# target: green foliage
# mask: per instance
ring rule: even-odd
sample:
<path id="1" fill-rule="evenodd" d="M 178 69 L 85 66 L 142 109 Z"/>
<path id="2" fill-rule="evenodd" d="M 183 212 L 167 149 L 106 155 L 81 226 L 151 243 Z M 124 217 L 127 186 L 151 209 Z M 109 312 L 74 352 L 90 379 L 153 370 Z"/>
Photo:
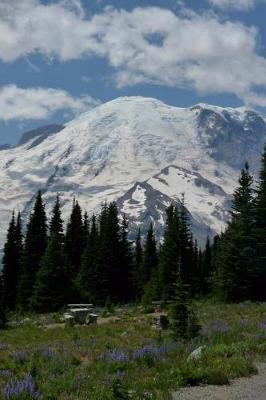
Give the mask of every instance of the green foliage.
<path id="1" fill-rule="evenodd" d="M 31 300 L 31 308 L 37 312 L 51 312 L 59 310 L 65 303 L 67 297 L 66 288 L 67 281 L 64 266 L 63 251 L 61 237 L 58 233 L 52 233 L 48 243 L 48 245 L 40 264 L 40 268 L 36 275 L 36 279 Z"/>
<path id="2" fill-rule="evenodd" d="M 170 308 L 171 326 L 173 336 L 178 339 L 179 338 L 190 339 L 195 337 L 199 334 L 200 326 L 198 320 L 194 311 L 192 307 L 192 303 L 190 299 L 188 290 L 183 283 L 181 277 L 179 277 L 175 286 L 175 291 L 174 296 L 172 300 Z"/>
<path id="3" fill-rule="evenodd" d="M 2 304 L 3 308 L 10 310 L 14 310 L 16 306 L 18 285 L 20 273 L 22 250 L 22 238 L 20 218 L 20 214 L 19 213 L 16 221 L 14 211 L 9 225 L 6 242 L 4 247 L 3 266 L 3 277 L 2 275 L 3 283 Z"/>
<path id="4" fill-rule="evenodd" d="M 30 304 L 37 273 L 40 267 L 40 263 L 46 249 L 47 243 L 47 223 L 45 210 L 45 206 L 43 202 L 41 192 L 39 191 L 36 198 L 35 204 L 28 223 L 24 246 L 22 257 L 22 269 L 19 283 L 18 300 L 18 304 L 20 308 L 26 310 L 30 308 Z"/>

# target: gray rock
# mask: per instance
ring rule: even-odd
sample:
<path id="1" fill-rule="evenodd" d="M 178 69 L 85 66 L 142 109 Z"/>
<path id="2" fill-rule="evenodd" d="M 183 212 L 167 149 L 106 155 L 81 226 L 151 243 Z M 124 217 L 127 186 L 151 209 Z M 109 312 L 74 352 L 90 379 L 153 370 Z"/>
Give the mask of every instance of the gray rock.
<path id="1" fill-rule="evenodd" d="M 201 358 L 202 354 L 204 351 L 205 349 L 206 351 L 206 346 L 200 346 L 191 353 L 190 354 L 188 357 L 188 361 L 193 360 L 197 360 Z"/>

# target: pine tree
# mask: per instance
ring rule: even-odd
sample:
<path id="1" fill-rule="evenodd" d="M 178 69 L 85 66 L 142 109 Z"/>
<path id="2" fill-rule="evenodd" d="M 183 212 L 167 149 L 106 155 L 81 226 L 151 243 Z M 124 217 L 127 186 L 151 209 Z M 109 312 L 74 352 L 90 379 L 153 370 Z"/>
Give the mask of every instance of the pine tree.
<path id="1" fill-rule="evenodd" d="M 33 292 L 33 288 L 35 284 L 36 275 L 40 267 L 40 263 L 46 249 L 47 243 L 47 223 L 45 210 L 45 206 L 43 202 L 41 192 L 39 191 L 36 198 L 35 204 L 28 223 L 22 258 L 22 269 L 19 284 L 18 301 L 20 308 L 25 310 L 30 308 L 30 302 Z"/>
<path id="2" fill-rule="evenodd" d="M 1 270 L 0 273 L 0 329 L 1 329 L 5 328 L 6 322 L 6 308 L 4 307 L 3 298 L 3 288 L 4 290 L 3 281 L 3 276 Z"/>
<path id="3" fill-rule="evenodd" d="M 49 227 L 49 233 L 51 237 L 54 234 L 56 234 L 60 237 L 62 244 L 64 239 L 63 226 L 63 222 L 61 214 L 61 209 L 60 198 L 58 194 L 52 211 L 52 215 Z"/>
<path id="4" fill-rule="evenodd" d="M 148 284 L 153 274 L 156 271 L 158 263 L 158 257 L 157 253 L 156 242 L 154 234 L 153 227 L 152 223 L 151 223 L 147 232 L 144 246 L 143 255 L 143 259 L 141 269 L 140 277 L 143 287 L 143 289 L 146 284 Z"/>
<path id="5" fill-rule="evenodd" d="M 84 213 L 83 222 L 83 228 L 84 244 L 84 250 L 87 244 L 89 239 L 90 229 L 90 224 L 88 214 L 87 212 Z"/>
<path id="6" fill-rule="evenodd" d="M 132 244 L 128 238 L 128 228 L 129 224 L 127 219 L 124 214 L 120 228 L 120 239 L 119 237 L 120 245 L 120 251 L 119 262 L 120 268 L 119 277 L 121 284 L 121 300 L 125 302 L 130 300 L 134 297 L 133 290 L 132 280 L 133 266 L 133 259 Z"/>
<path id="7" fill-rule="evenodd" d="M 169 313 L 171 319 L 171 323 L 172 333 L 175 339 L 183 338 L 186 339 L 190 339 L 195 337 L 199 334 L 200 326 L 198 320 L 192 306 L 192 302 L 190 296 L 190 290 L 184 283 L 181 276 L 180 269 L 179 269 L 175 285 L 175 290 L 171 302 Z"/>
<path id="8" fill-rule="evenodd" d="M 62 241 L 62 236 L 57 232 L 52 232 L 44 255 L 40 264 L 40 268 L 37 273 L 31 302 L 31 308 L 37 312 L 53 312 L 57 311 L 65 304 L 66 294 L 66 281 L 64 263 Z"/>
<path id="9" fill-rule="evenodd" d="M 200 292 L 202 295 L 206 295 L 210 290 L 210 283 L 212 272 L 212 256 L 211 245 L 209 237 L 207 237 L 207 239 L 204 251 L 202 255 L 200 273 L 200 280 L 201 284 L 200 288 Z"/>
<path id="10" fill-rule="evenodd" d="M 79 271 L 80 273 L 82 255 L 84 251 L 85 247 L 85 242 L 83 225 L 82 212 L 78 202 L 74 199 L 71 213 L 69 222 L 67 226 L 65 238 L 65 247 L 66 263 L 68 267 L 68 272 L 69 280 L 73 281 L 77 278 Z"/>
<path id="11" fill-rule="evenodd" d="M 193 238 L 190 227 L 189 216 L 187 209 L 186 210 L 184 195 L 183 195 L 180 208 L 180 224 L 179 228 L 180 242 L 180 272 L 182 281 L 191 289 L 191 293 L 195 293 L 195 290 L 198 278 L 197 277 L 197 267 L 194 261 L 194 249 Z"/>
<path id="12" fill-rule="evenodd" d="M 239 180 L 239 187 L 235 190 L 232 209 L 232 220 L 224 234 L 220 238 L 217 249 L 216 256 L 216 271 L 214 279 L 215 290 L 219 293 L 222 298 L 227 301 L 240 301 L 254 298 L 257 295 L 254 293 L 255 283 L 257 279 L 257 273 L 254 261 L 255 257 L 254 234 L 254 210 L 253 191 L 252 187 L 253 183 L 253 179 L 249 172 L 249 167 L 247 163 L 242 171 Z"/>
<path id="13" fill-rule="evenodd" d="M 80 272 L 77 278 L 76 285 L 82 301 L 90 302 L 94 304 L 102 304 L 102 292 L 101 294 L 102 281 L 101 270 L 99 264 L 99 236 L 96 218 L 94 214 L 91 221 L 91 226 L 86 247 L 82 259 L 82 263 Z"/>
<path id="14" fill-rule="evenodd" d="M 21 254 L 21 247 L 22 245 L 21 240 L 20 221 L 19 217 L 16 223 L 14 211 L 9 225 L 7 236 L 7 239 L 4 247 L 3 266 L 3 305 L 6 309 L 10 310 L 14 310 L 16 303 L 17 294 L 18 286 L 18 282 L 20 270 Z"/>
<path id="15" fill-rule="evenodd" d="M 257 194 L 255 202 L 254 210 L 255 216 L 255 232 L 256 254 L 258 273 L 258 279 L 256 287 L 258 298 L 262 300 L 266 300 L 266 294 L 265 290 L 266 284 L 266 146 L 265 144 L 264 152 L 262 156 L 261 163 L 261 167 L 260 171 L 259 180 L 256 193 Z"/>
<path id="16" fill-rule="evenodd" d="M 159 260 L 158 275 L 157 281 L 159 286 L 157 289 L 157 294 L 166 301 L 172 298 L 174 294 L 175 288 L 175 284 L 177 279 L 178 267 L 178 263 L 180 258 L 181 252 L 180 232 L 179 230 L 180 226 L 179 211 L 177 207 L 172 204 L 167 208 L 166 213 L 167 217 L 166 220 L 166 227 L 164 236 L 164 240 L 162 246 Z"/>
<path id="17" fill-rule="evenodd" d="M 139 227 L 137 234 L 136 241 L 135 239 L 134 258 L 134 267 L 132 277 L 132 284 L 135 295 L 135 296 L 138 300 L 141 297 L 142 293 L 143 286 L 143 282 L 141 282 L 141 269 L 143 258 L 143 252 L 141 240 L 141 232 Z"/>

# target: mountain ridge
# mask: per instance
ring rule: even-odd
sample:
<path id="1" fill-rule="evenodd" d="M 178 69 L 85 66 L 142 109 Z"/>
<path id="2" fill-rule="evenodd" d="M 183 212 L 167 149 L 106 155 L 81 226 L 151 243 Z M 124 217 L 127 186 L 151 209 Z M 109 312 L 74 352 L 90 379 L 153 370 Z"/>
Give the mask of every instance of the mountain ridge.
<path id="1" fill-rule="evenodd" d="M 82 207 L 90 213 L 95 212 L 103 201 L 118 201 L 120 211 L 125 213 L 132 222 L 134 231 L 141 224 L 144 214 L 149 216 L 145 223 L 149 220 L 155 224 L 157 232 L 161 234 L 164 214 L 158 203 L 160 195 L 173 201 L 180 201 L 181 194 L 185 192 L 186 205 L 191 215 L 199 240 L 202 244 L 208 234 L 213 235 L 223 229 L 229 217 L 228 210 L 232 193 L 237 184 L 238 175 L 247 157 L 250 161 L 252 171 L 258 171 L 260 155 L 266 138 L 266 125 L 264 117 L 254 111 L 242 107 L 234 109 L 200 104 L 187 108 L 174 107 L 152 98 L 136 96 L 138 97 L 120 97 L 88 111 L 66 124 L 64 128 L 42 139 L 36 145 L 36 136 L 18 147 L 1 151 L 0 170 L 1 197 L 0 202 L 0 215 L 3 222 L 0 232 L 0 246 L 3 245 L 7 225 L 13 209 L 20 209 L 26 222 L 36 192 L 41 188 L 49 211 L 57 193 L 60 193 L 65 219 L 70 212 L 73 196 L 78 199 Z M 137 205 L 134 209 L 134 199 L 137 181 L 142 186 L 143 206 L 139 219 L 135 217 Z M 149 209 L 154 211 L 149 214 Z"/>

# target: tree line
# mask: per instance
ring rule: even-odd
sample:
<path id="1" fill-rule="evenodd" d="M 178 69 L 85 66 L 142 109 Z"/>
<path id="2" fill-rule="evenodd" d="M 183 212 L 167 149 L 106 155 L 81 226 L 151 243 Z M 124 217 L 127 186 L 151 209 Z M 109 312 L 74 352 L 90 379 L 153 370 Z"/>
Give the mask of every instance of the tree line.
<path id="1" fill-rule="evenodd" d="M 216 236 L 212 244 L 208 238 L 204 250 L 199 249 L 191 231 L 189 217 L 184 200 L 177 204 L 171 204 L 166 210 L 166 219 L 163 242 L 156 241 L 152 223 L 146 233 L 139 230 L 135 242 L 128 240 L 129 226 L 125 216 L 121 219 L 115 202 L 103 204 L 98 214 L 88 218 L 87 212 L 83 213 L 78 201 L 74 199 L 71 213 L 65 231 L 61 213 L 60 197 L 58 195 L 48 222 L 41 192 L 38 192 L 24 235 L 23 234 L 20 214 L 13 213 L 9 226 L 4 250 L 3 269 L 0 278 L 0 292 L 1 310 L 16 310 L 42 312 L 56 311 L 69 302 L 83 301 L 103 305 L 142 301 L 148 303 L 152 300 L 161 300 L 169 302 L 182 297 L 188 303 L 190 298 L 198 296 L 214 295 L 225 301 L 265 300 L 266 294 L 266 146 L 261 161 L 259 180 L 255 186 L 247 163 L 241 172 L 238 186 L 233 195 L 231 220 L 224 232 Z"/>

